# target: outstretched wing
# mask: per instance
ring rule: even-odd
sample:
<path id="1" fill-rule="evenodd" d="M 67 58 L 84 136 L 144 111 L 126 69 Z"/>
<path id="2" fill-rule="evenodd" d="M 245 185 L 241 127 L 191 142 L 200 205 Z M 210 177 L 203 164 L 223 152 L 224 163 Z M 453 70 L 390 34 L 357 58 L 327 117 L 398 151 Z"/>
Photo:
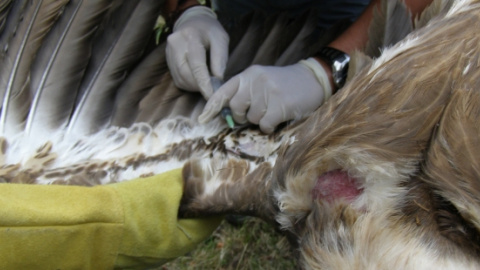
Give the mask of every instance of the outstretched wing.
<path id="1" fill-rule="evenodd" d="M 110 0 L 92 1 L 75 0 L 68 2 L 50 0 L 1 2 L 0 11 L 3 28 L 0 43 L 6 45 L 8 56 L 0 59 L 13 65 L 2 65 L 0 76 L 5 85 L 4 105 L 1 112 L 3 122 L 2 179 L 9 182 L 56 183 L 89 185 L 120 181 L 153 174 L 180 167 L 190 158 L 217 157 L 225 158 L 229 156 L 244 158 L 251 156 L 267 158 L 275 153 L 276 147 L 265 147 L 261 144 L 278 145 L 273 139 L 252 128 L 230 131 L 220 118 L 206 125 L 200 125 L 196 120 L 205 103 L 201 95 L 183 91 L 174 86 L 165 62 L 165 43 L 155 47 L 153 29 L 160 10 L 161 0 L 139 0 L 122 2 Z M 283 57 L 292 61 L 298 60 L 315 45 L 309 37 L 313 34 L 312 15 L 298 20 L 281 16 L 265 17 L 258 13 L 249 20 L 250 29 L 238 36 L 240 41 L 233 47 L 229 67 L 235 67 L 237 72 L 262 59 L 263 64 L 274 64 L 277 58 Z M 267 49 L 280 38 L 283 45 L 271 53 Z M 299 54 L 291 52 L 287 48 L 292 44 L 300 46 Z M 279 31 L 285 24 L 289 31 Z M 19 46 L 33 41 L 32 46 Z M 17 91 L 16 85 L 21 85 L 21 91 Z M 250 55 L 247 62 L 244 55 Z"/>

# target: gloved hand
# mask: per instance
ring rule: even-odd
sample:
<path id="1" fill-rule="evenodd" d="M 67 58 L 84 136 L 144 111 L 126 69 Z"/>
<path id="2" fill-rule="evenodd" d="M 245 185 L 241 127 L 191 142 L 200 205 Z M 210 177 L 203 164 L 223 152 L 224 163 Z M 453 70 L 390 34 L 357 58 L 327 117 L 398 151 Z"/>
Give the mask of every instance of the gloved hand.
<path id="1" fill-rule="evenodd" d="M 283 67 L 263 66 L 253 66 L 229 80 L 212 95 L 206 105 L 203 112 L 199 117 L 199 122 L 205 123 L 213 118 L 223 107 L 227 106 L 231 108 L 234 120 L 238 123 L 244 123 L 248 121 L 255 124 L 259 124 L 261 130 L 266 133 L 271 133 L 277 125 L 285 121 L 302 118 L 316 109 L 330 97 L 332 92 L 331 86 L 325 70 L 313 57 L 293 65 Z"/>
<path id="2" fill-rule="evenodd" d="M 168 65 L 176 86 L 185 90 L 194 91 L 200 91 L 207 100 L 212 95 L 213 91 L 210 81 L 210 73 L 207 66 L 206 51 L 210 49 L 210 64 L 211 72 L 215 77 L 222 78 L 228 57 L 228 50 L 229 36 L 218 21 L 214 12 L 209 8 L 202 6 L 195 6 L 185 11 L 179 18 L 175 24 L 173 29 L 173 33 L 168 37 L 166 51 Z"/>

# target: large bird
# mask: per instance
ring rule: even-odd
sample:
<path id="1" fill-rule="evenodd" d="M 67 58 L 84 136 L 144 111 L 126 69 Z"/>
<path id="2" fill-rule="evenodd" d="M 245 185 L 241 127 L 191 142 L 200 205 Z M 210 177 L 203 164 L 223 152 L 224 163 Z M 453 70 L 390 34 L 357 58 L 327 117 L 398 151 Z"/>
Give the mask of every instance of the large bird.
<path id="1" fill-rule="evenodd" d="M 478 156 L 480 64 L 480 0 L 436 1 L 413 25 L 401 1 L 385 1 L 371 29 L 381 29 L 381 39 L 375 31 L 365 54 L 377 58 L 373 61 L 360 54 L 355 59 L 349 84 L 307 119 L 290 124 L 269 136 L 261 134 L 255 127 L 243 127 L 230 131 L 220 117 L 206 125 L 199 125 L 196 119 L 205 104 L 201 96 L 176 89 L 167 70 L 164 45 L 152 46 L 152 29 L 161 8 L 159 0 L 117 1 L 80 1 L 2 0 L 0 4 L 0 81 L 1 101 L 0 128 L 1 140 L 0 181 L 16 183 L 91 185 L 106 184 L 159 173 L 175 168 L 184 167 L 185 191 L 181 213 L 187 217 L 231 213 L 254 215 L 273 223 L 289 234 L 298 251 L 301 266 L 306 269 L 459 268 L 476 269 L 480 268 L 480 205 L 478 199 L 480 193 Z M 312 13 L 301 20 L 293 20 L 280 16 L 261 20 L 260 13 L 244 19 L 249 26 L 231 31 L 232 51 L 225 76 L 232 76 L 252 64 L 289 64 L 309 55 L 318 46 L 332 38 L 328 33 L 320 40 L 310 24 Z M 312 44 L 312 36 L 320 42 Z M 244 50 L 247 45 L 255 50 Z"/>
<path id="2" fill-rule="evenodd" d="M 200 215 L 222 213 L 250 214 L 274 223 L 290 234 L 292 242 L 296 245 L 301 266 L 305 269 L 480 269 L 480 166 L 479 162 L 480 104 L 480 1 L 437 1 L 415 23 L 417 29 L 395 45 L 383 50 L 373 62 L 367 65 L 338 93 L 304 122 L 290 130 L 289 139 L 281 148 L 274 164 L 266 161 L 254 167 L 243 160 L 192 160 L 184 169 L 184 177 L 187 182 L 183 210 L 186 215 Z M 385 9 L 384 15 L 393 14 L 394 7 Z M 375 52 L 378 48 L 370 46 L 366 49 Z M 431 20 L 425 18 L 437 13 Z"/>

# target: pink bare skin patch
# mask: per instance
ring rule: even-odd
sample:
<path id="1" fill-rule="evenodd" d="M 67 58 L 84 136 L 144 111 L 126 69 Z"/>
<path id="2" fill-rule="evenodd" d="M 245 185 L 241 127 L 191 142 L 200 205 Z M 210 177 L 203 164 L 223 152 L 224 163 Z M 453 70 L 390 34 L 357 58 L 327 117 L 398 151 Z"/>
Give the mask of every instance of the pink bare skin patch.
<path id="1" fill-rule="evenodd" d="M 339 199 L 343 199 L 350 203 L 352 201 L 362 193 L 363 189 L 359 188 L 359 186 L 356 179 L 349 176 L 347 172 L 340 170 L 333 170 L 323 174 L 318 178 L 315 186 L 312 191 L 312 195 L 313 199 L 318 199 L 323 200 L 329 202 Z"/>

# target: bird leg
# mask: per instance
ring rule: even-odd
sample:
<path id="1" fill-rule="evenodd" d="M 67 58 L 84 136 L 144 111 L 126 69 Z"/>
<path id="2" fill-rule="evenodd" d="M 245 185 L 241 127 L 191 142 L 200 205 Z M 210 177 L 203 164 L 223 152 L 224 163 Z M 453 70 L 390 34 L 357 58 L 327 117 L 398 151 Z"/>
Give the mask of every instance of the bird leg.
<path id="1" fill-rule="evenodd" d="M 189 217 L 229 214 L 249 215 L 259 217 L 266 221 L 273 222 L 276 211 L 274 198 L 271 193 L 272 177 L 272 167 L 270 163 L 266 162 L 253 166 L 247 161 L 239 159 L 219 160 L 210 160 L 193 160 L 188 162 L 183 169 L 183 178 L 185 183 L 183 196 L 180 209 L 180 216 Z"/>

